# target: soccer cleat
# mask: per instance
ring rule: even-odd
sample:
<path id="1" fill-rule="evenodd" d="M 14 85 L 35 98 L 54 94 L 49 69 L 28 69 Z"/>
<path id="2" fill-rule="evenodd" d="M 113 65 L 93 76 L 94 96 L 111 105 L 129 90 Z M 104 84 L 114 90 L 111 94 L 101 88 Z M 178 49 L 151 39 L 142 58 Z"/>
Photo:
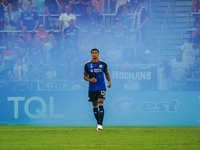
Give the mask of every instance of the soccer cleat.
<path id="1" fill-rule="evenodd" d="M 102 130 L 103 128 L 103 126 L 101 125 L 97 125 L 97 130 Z"/>

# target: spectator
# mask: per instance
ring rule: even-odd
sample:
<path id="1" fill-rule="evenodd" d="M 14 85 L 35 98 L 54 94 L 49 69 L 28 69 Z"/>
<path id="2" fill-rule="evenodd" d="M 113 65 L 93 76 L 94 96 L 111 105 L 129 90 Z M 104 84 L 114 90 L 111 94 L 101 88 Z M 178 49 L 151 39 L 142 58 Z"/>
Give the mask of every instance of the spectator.
<path id="1" fill-rule="evenodd" d="M 61 14 L 59 18 L 59 32 L 65 31 L 64 30 L 65 28 L 69 26 L 69 22 L 71 19 L 76 20 L 76 16 L 75 15 L 71 13 L 71 7 L 68 5 L 66 5 L 65 9 L 65 13 Z"/>
<path id="2" fill-rule="evenodd" d="M 6 10 L 8 10 L 5 14 L 4 30 L 7 31 L 16 31 L 18 29 L 19 25 L 18 23 L 21 15 L 18 11 L 15 11 L 12 4 L 10 2 L 8 5 L 8 9 Z M 17 34 L 15 33 L 7 33 L 6 39 L 12 40 L 10 39 L 16 39 Z"/>
<path id="3" fill-rule="evenodd" d="M 131 0 L 112 0 L 116 3 L 115 6 L 115 14 L 117 14 L 118 10 L 119 7 L 122 6 L 128 6 L 128 8 L 131 4 Z"/>
<path id="4" fill-rule="evenodd" d="M 191 68 L 192 67 L 193 67 L 195 60 L 195 58 L 198 54 L 199 56 L 199 40 L 200 40 L 198 37 L 194 39 L 193 43 L 186 43 L 182 45 L 180 49 L 183 51 L 183 60 L 187 62 Z"/>
<path id="5" fill-rule="evenodd" d="M 136 9 L 133 16 L 133 29 L 137 31 L 140 31 L 141 33 L 141 41 L 143 42 L 145 41 L 145 37 L 147 32 L 147 24 L 149 20 L 149 13 L 147 8 L 145 7 L 144 7 L 143 3 L 144 5 L 145 0 L 138 0 L 137 8 Z"/>
<path id="6" fill-rule="evenodd" d="M 11 41 L 6 44 L 6 49 L 2 51 L 4 52 L 0 54 L 1 57 L 0 62 L 0 79 L 6 80 L 9 78 L 7 77 L 11 75 L 11 73 L 12 69 L 13 71 L 13 63 L 16 63 L 15 59 L 16 60 L 17 51 L 13 49 L 13 45 Z"/>
<path id="7" fill-rule="evenodd" d="M 59 60 L 59 51 L 58 44 L 56 40 L 53 32 L 51 31 L 49 32 L 48 33 L 48 42 L 43 46 L 44 52 L 44 62 L 48 64 L 52 62 L 60 61 Z"/>
<path id="8" fill-rule="evenodd" d="M 37 4 L 36 0 L 18 0 L 18 4 L 19 12 L 22 13 L 22 12 L 27 10 L 27 5 L 26 7 L 27 3 L 28 2 L 32 2 L 32 9 L 36 11 L 37 5 Z"/>
<path id="9" fill-rule="evenodd" d="M 50 64 L 48 69 L 46 73 L 46 79 L 49 80 L 55 80 L 57 77 L 57 70 L 56 72 L 54 64 Z"/>
<path id="10" fill-rule="evenodd" d="M 18 0 L 9 0 L 9 3 L 11 3 L 17 12 L 18 10 Z"/>
<path id="11" fill-rule="evenodd" d="M 49 28 L 53 28 L 55 29 L 59 27 L 58 18 L 57 16 L 56 17 L 54 16 L 50 16 L 52 15 L 58 15 L 60 16 L 62 13 L 62 8 L 60 4 L 57 0 L 45 0 L 45 11 L 47 14 L 48 18 L 47 23 L 47 27 Z"/>
<path id="12" fill-rule="evenodd" d="M 128 44 L 126 42 L 128 39 L 128 31 L 127 27 L 122 25 L 122 23 L 121 18 L 116 18 L 116 26 L 114 26 L 112 27 L 110 35 L 113 40 L 113 41 L 116 45 L 118 47 L 124 47 Z"/>
<path id="13" fill-rule="evenodd" d="M 192 8 L 191 9 L 190 13 L 195 12 L 200 12 L 200 1 L 198 0 L 193 0 Z"/>
<path id="14" fill-rule="evenodd" d="M 66 79 L 70 82 L 72 88 L 74 88 L 74 85 L 79 84 L 80 84 L 81 80 L 80 81 L 81 77 L 81 73 L 80 69 L 81 71 L 80 65 L 78 65 L 79 59 L 76 57 L 75 57 L 70 60 L 72 61 L 69 61 L 68 66 L 69 67 L 64 69 L 66 70 L 63 70 L 66 75 L 65 74 Z"/>
<path id="15" fill-rule="evenodd" d="M 92 18 L 91 20 L 91 24 L 87 26 L 86 27 L 86 32 L 87 30 L 90 36 L 90 38 L 95 48 L 96 47 L 104 46 L 105 42 L 105 39 L 107 38 L 103 38 L 101 37 L 105 37 L 105 30 L 102 26 L 98 24 L 97 20 L 96 20 Z"/>
<path id="16" fill-rule="evenodd" d="M 119 7 L 122 9 L 118 12 L 120 13 L 116 15 L 118 17 L 116 18 L 121 18 L 122 24 L 124 26 L 126 26 L 130 28 L 131 25 L 130 18 L 128 15 L 128 11 L 126 6 L 121 6 L 123 7 Z"/>
<path id="17" fill-rule="evenodd" d="M 57 0 L 60 4 L 61 5 L 62 13 L 64 13 L 65 7 L 67 5 L 69 5 L 69 0 Z"/>
<path id="18" fill-rule="evenodd" d="M 105 0 L 92 0 L 92 3 L 94 7 L 94 12 L 98 12 L 97 13 L 102 15 L 104 12 L 104 10 Z"/>
<path id="19" fill-rule="evenodd" d="M 200 1 L 198 0 L 193 0 L 192 8 L 191 9 L 190 13 L 197 12 L 195 13 L 199 13 L 200 11 Z M 200 15 L 195 15 L 195 21 L 194 25 L 199 22 L 200 22 Z"/>
<path id="20" fill-rule="evenodd" d="M 13 70 L 14 75 L 12 79 L 15 81 L 22 81 L 27 79 L 28 75 L 28 65 L 25 63 L 24 63 L 22 59 L 17 59 L 17 61 L 16 66 L 15 64 Z"/>
<path id="21" fill-rule="evenodd" d="M 39 65 L 32 65 L 31 68 L 31 72 L 30 70 L 29 76 L 30 80 L 42 80 L 44 78 L 43 75 L 42 71 L 40 69 Z"/>
<path id="22" fill-rule="evenodd" d="M 75 26 L 75 20 L 71 19 L 69 22 L 69 26 L 64 29 L 63 36 L 63 43 L 67 43 L 70 41 L 68 40 L 73 40 L 74 42 L 78 44 L 79 42 L 79 37 L 80 31 L 79 27 Z"/>
<path id="23" fill-rule="evenodd" d="M 38 36 L 36 36 L 34 40 L 34 42 L 29 48 L 27 52 L 27 59 L 29 64 L 41 64 L 45 61 L 43 61 L 44 57 L 44 52 L 43 48 L 41 44 L 42 40 L 42 38 Z"/>
<path id="24" fill-rule="evenodd" d="M 192 32 L 190 41 L 193 42 L 195 38 L 199 38 L 200 40 L 200 22 L 197 22 L 195 28 L 196 26 L 196 30 Z"/>
<path id="25" fill-rule="evenodd" d="M 26 42 L 24 37 L 22 36 L 18 36 L 16 44 L 17 48 L 18 46 L 17 55 L 17 59 L 21 59 L 23 62 L 24 64 L 26 62 L 27 58 L 27 52 L 28 46 Z"/>
<path id="26" fill-rule="evenodd" d="M 8 41 L 6 45 L 6 49 L 4 50 L 3 51 L 3 58 L 6 60 L 12 62 L 10 63 L 14 63 L 17 57 L 17 50 L 14 49 L 14 45 L 12 41 Z"/>
<path id="27" fill-rule="evenodd" d="M 21 34 L 20 32 L 18 36 L 24 37 L 25 40 L 27 44 L 30 44 L 32 40 L 32 37 L 30 33 L 28 32 L 27 31 L 27 27 L 25 26 L 22 27 L 22 31 Z"/>
<path id="28" fill-rule="evenodd" d="M 3 59 L 3 56 L 0 52 L 0 77 L 1 83 L 5 83 L 6 85 L 0 87 L 0 90 L 4 91 L 8 91 L 9 81 L 11 80 L 12 74 L 13 66 L 8 66 L 6 61 L 4 57 Z"/>
<path id="29" fill-rule="evenodd" d="M 43 24 L 40 24 L 39 27 L 39 31 L 35 33 L 34 39 L 35 38 L 38 36 L 41 38 L 41 46 L 45 46 L 43 45 L 47 42 L 48 38 L 47 40 L 48 36 L 48 32 L 45 31 L 45 28 Z"/>
<path id="30" fill-rule="evenodd" d="M 2 1 L 0 5 L 0 9 L 4 12 L 7 12 L 8 4 L 8 0 L 0 0 Z"/>
<path id="31" fill-rule="evenodd" d="M 75 43 L 77 42 L 71 39 L 69 39 L 69 40 L 66 44 L 65 46 L 64 44 L 64 49 L 61 50 L 61 62 L 64 63 L 68 63 L 66 62 L 72 59 L 70 58 L 73 58 L 78 57 L 79 53 L 79 47 L 77 43 Z"/>
<path id="32" fill-rule="evenodd" d="M 99 24 L 100 24 L 102 17 L 102 16 L 95 12 L 94 11 L 94 6 L 92 4 L 88 4 L 86 9 L 87 11 L 85 16 L 83 17 L 84 21 L 83 26 L 85 26 L 86 27 L 91 25 L 91 22 L 93 19 L 97 21 L 98 23 Z"/>
<path id="33" fill-rule="evenodd" d="M 27 10 L 23 12 L 22 11 L 21 18 L 21 27 L 26 26 L 28 31 L 32 31 L 34 33 L 39 23 L 39 19 L 38 15 L 36 11 L 32 10 L 32 3 L 31 1 L 27 1 L 26 4 L 26 6 Z"/>
<path id="34" fill-rule="evenodd" d="M 188 64 L 186 63 L 188 62 L 183 61 L 182 57 L 183 53 L 181 50 L 178 50 L 176 54 L 176 58 L 172 60 L 171 61 L 169 65 L 168 63 L 169 71 L 170 71 L 169 76 L 169 89 L 174 90 L 180 90 L 185 88 L 187 82 L 186 81 L 187 76 L 189 73 L 189 69 L 190 69 Z"/>
<path id="35" fill-rule="evenodd" d="M 73 12 L 77 14 L 85 15 L 86 11 L 86 7 L 89 2 L 91 2 L 91 0 L 70 0 L 69 3 L 69 5 L 71 5 Z"/>
<path id="36" fill-rule="evenodd" d="M 91 0 L 70 0 L 69 3 L 70 7 L 71 5 L 72 11 L 74 14 L 78 14 L 82 15 L 77 19 L 77 23 L 80 27 L 84 26 L 82 25 L 83 23 L 84 17 L 86 13 L 86 7 L 88 3 L 91 3 Z"/>

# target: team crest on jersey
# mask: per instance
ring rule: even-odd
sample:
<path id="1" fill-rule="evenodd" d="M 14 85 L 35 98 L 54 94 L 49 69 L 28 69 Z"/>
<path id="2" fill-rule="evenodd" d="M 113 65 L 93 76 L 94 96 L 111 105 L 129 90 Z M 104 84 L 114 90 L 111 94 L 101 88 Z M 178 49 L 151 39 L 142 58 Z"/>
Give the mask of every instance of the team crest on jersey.
<path id="1" fill-rule="evenodd" d="M 92 64 L 90 64 L 90 68 L 92 68 Z"/>
<path id="2" fill-rule="evenodd" d="M 99 65 L 100 68 L 102 68 L 102 65 Z"/>

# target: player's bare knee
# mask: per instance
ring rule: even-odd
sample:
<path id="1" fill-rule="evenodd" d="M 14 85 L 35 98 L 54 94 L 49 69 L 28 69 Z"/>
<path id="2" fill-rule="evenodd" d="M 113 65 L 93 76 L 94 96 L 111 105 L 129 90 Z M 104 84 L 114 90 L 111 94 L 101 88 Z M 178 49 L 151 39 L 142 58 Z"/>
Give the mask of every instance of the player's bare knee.
<path id="1" fill-rule="evenodd" d="M 103 103 L 104 101 L 104 99 L 99 98 L 98 101 L 98 103 Z"/>

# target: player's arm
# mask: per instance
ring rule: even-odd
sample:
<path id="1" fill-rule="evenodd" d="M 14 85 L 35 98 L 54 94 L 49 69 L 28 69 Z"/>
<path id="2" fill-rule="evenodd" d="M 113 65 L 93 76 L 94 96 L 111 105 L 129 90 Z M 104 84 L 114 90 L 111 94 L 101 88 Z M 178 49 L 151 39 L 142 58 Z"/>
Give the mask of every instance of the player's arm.
<path id="1" fill-rule="evenodd" d="M 93 78 L 90 79 L 88 76 L 88 74 L 84 72 L 84 80 L 91 82 L 96 82 L 97 80 L 97 79 L 93 77 Z"/>
<path id="2" fill-rule="evenodd" d="M 108 81 L 108 86 L 110 89 L 111 85 L 111 82 L 110 75 L 108 71 L 106 71 L 105 74 L 105 76 Z"/>
<path id="3" fill-rule="evenodd" d="M 63 24 L 62 20 L 59 20 L 59 32 L 62 32 L 62 24 Z"/>

